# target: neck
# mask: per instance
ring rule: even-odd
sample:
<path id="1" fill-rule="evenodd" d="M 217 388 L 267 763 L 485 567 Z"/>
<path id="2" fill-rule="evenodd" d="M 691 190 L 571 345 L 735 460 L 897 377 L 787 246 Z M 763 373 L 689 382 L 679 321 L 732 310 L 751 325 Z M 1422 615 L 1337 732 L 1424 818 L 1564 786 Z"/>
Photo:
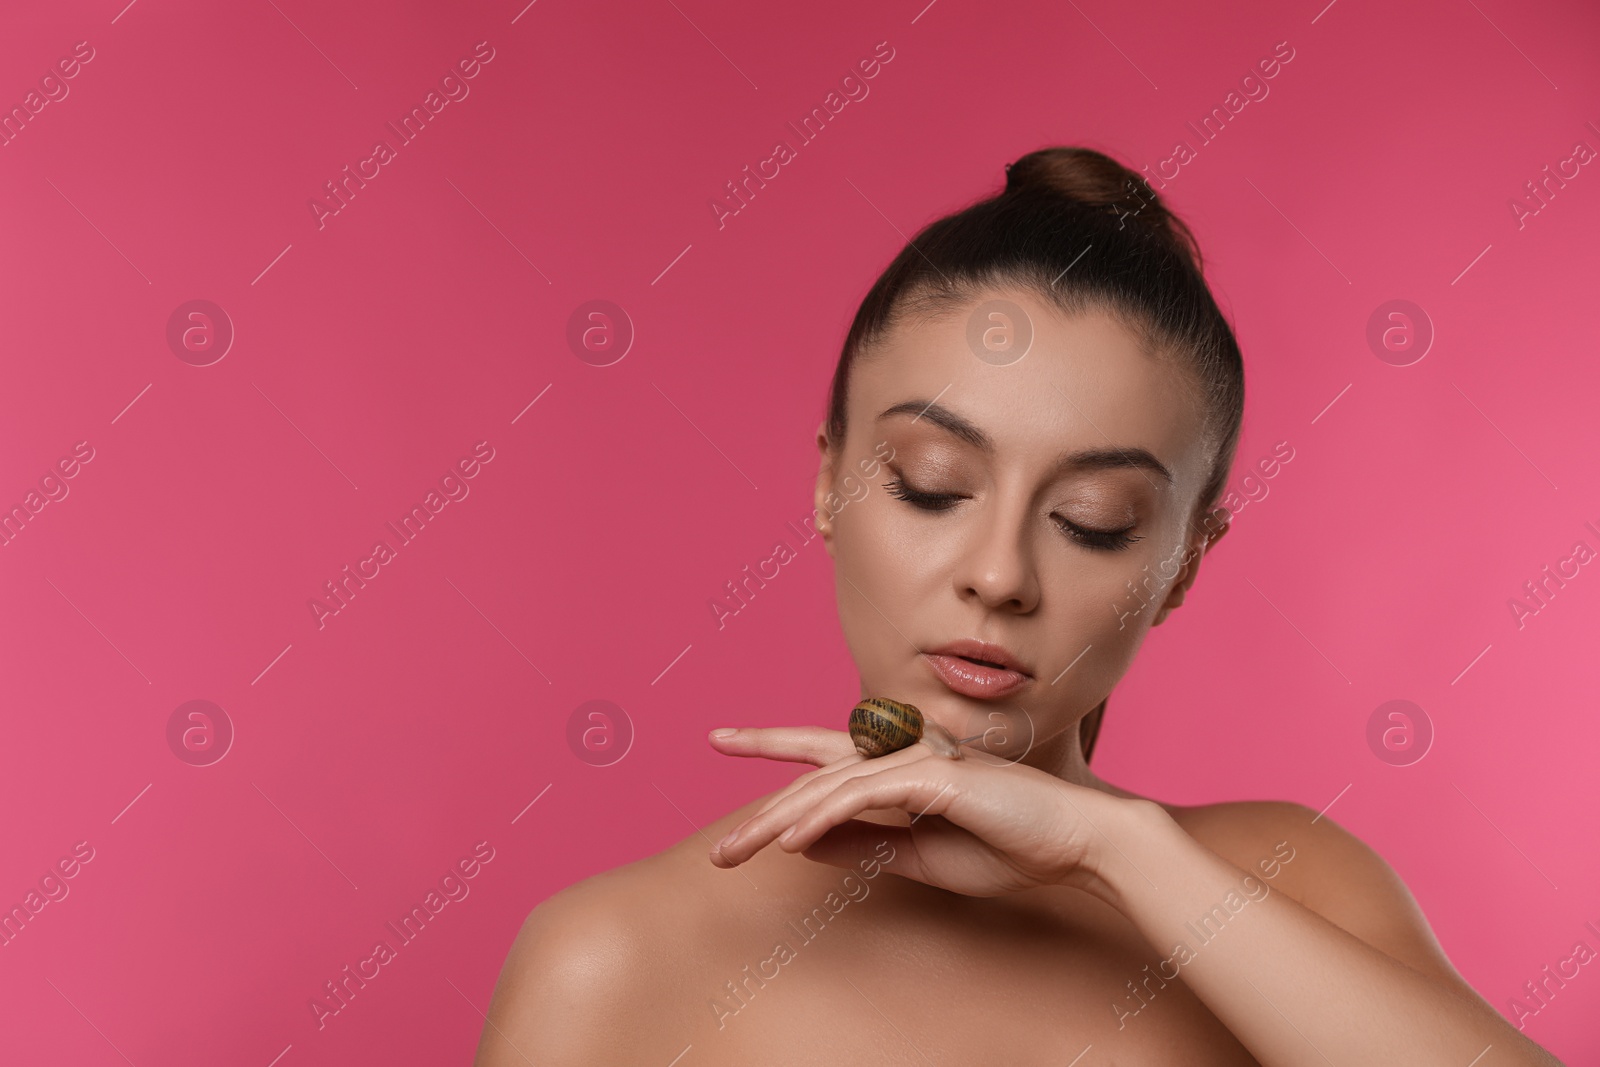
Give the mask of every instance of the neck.
<path id="1" fill-rule="evenodd" d="M 1138 798 L 1138 796 L 1101 779 L 1089 767 L 1082 750 L 1078 726 L 1075 721 L 1071 726 L 1048 738 L 1038 740 L 1021 759 L 1016 759 L 1015 752 L 1003 757 L 1043 771 L 1069 783 L 1105 792 L 1123 798 Z"/>

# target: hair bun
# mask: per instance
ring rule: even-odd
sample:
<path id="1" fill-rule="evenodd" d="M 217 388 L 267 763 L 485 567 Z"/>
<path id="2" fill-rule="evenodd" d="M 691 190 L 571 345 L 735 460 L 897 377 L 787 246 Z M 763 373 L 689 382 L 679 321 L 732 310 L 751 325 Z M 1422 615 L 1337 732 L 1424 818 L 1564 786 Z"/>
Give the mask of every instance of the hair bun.
<path id="1" fill-rule="evenodd" d="M 1138 226 L 1167 240 L 1199 270 L 1200 260 L 1198 246 L 1186 225 L 1172 214 L 1143 176 L 1099 151 L 1075 146 L 1056 146 L 1033 151 L 1006 165 L 1006 197 L 1044 195 L 1092 208 L 1103 208 L 1131 226 Z"/>

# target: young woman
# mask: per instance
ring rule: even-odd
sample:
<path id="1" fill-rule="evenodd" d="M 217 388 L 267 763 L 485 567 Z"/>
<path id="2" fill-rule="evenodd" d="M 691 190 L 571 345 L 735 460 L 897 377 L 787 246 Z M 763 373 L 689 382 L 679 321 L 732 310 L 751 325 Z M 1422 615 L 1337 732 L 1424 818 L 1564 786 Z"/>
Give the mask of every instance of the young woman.
<path id="1" fill-rule="evenodd" d="M 1133 172 L 1094 150 L 1058 147 L 1032 152 L 1008 167 L 1004 191 L 926 227 L 869 291 L 847 336 L 818 438 L 817 525 L 833 561 L 843 629 L 867 696 L 912 703 L 926 716 L 928 739 L 868 759 L 843 730 L 808 727 L 714 730 L 709 742 L 725 755 L 786 760 L 816 767 L 661 853 L 562 890 L 531 912 L 504 965 L 478 1049 L 478 1065 L 986 1064 L 1546 1065 L 1559 1062 L 1509 1025 L 1452 967 L 1404 884 L 1375 852 L 1330 820 L 1291 802 L 1168 805 L 1101 780 L 1087 766 L 1107 699 L 1151 628 L 1180 606 L 1230 516 L 1218 506 L 1239 437 L 1244 391 L 1239 347 L 1206 286 L 1192 235 Z"/>

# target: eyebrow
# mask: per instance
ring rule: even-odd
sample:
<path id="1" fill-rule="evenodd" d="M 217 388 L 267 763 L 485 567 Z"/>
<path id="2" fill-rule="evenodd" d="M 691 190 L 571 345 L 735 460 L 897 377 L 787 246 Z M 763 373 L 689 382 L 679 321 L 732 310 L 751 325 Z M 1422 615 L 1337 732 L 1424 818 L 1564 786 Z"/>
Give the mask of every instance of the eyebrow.
<path id="1" fill-rule="evenodd" d="M 1060 467 L 1075 470 L 1146 469 L 1161 475 L 1169 485 L 1174 481 L 1171 471 L 1146 449 L 1137 446 L 1111 447 L 1068 451 L 1057 460 Z M 895 404 L 878 415 L 877 420 L 906 413 L 917 418 L 926 418 L 958 438 L 991 455 L 995 446 L 988 434 L 965 418 L 933 401 L 914 399 Z"/>

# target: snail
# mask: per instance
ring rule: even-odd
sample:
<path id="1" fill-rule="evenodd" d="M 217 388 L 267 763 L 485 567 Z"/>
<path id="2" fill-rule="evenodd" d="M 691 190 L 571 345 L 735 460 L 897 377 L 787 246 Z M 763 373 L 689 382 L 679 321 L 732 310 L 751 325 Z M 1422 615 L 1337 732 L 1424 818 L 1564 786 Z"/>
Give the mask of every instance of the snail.
<path id="1" fill-rule="evenodd" d="M 938 723 L 927 719 L 915 705 L 883 697 L 871 697 L 861 701 L 850 711 L 848 730 L 858 752 L 868 758 L 883 756 L 923 741 L 939 755 L 952 759 L 961 759 L 960 741 Z"/>

